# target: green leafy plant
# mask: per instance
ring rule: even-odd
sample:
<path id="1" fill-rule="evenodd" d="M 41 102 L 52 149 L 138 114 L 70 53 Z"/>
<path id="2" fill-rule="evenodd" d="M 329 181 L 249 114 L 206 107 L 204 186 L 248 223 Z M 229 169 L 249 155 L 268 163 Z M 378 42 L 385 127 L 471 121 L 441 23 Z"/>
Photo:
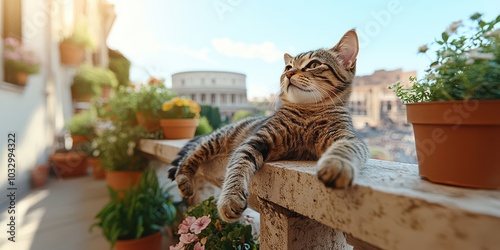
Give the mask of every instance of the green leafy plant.
<path id="1" fill-rule="evenodd" d="M 170 100 L 175 97 L 175 93 L 174 93 L 164 85 L 164 81 L 155 78 L 151 78 L 147 84 L 142 86 L 137 89 L 133 95 L 133 107 L 136 112 L 150 112 L 153 116 L 157 117 L 159 115 L 163 103 Z"/>
<path id="2" fill-rule="evenodd" d="M 114 94 L 103 107 L 100 108 L 100 115 L 104 118 L 110 118 L 116 124 L 137 124 L 134 107 L 134 101 L 133 101 L 136 90 L 130 86 L 119 86 L 118 90 Z"/>
<path id="3" fill-rule="evenodd" d="M 86 110 L 81 112 L 74 115 L 71 119 L 66 122 L 66 127 L 72 136 L 73 135 L 81 135 L 86 136 L 90 138 L 94 135 L 94 127 L 93 127 L 96 121 L 96 116 L 93 112 L 89 110 Z"/>
<path id="4" fill-rule="evenodd" d="M 94 41 L 91 38 L 88 32 L 88 28 L 84 25 L 78 25 L 73 31 L 73 32 L 63 37 L 61 43 L 70 43 L 75 45 L 82 46 L 86 49 L 92 51 L 94 50 L 96 46 Z"/>
<path id="5" fill-rule="evenodd" d="M 131 62 L 124 56 L 118 51 L 110 49 L 108 53 L 109 57 L 109 62 L 108 66 L 111 71 L 113 71 L 116 76 L 120 86 L 127 86 L 130 82 L 129 78 Z"/>
<path id="6" fill-rule="evenodd" d="M 122 124 L 121 125 L 117 125 L 101 133 L 96 139 L 95 144 L 97 147 L 99 152 L 92 152 L 92 156 L 99 156 L 104 169 L 114 171 L 139 170 L 144 170 L 147 166 L 148 162 L 146 157 L 137 149 L 138 141 L 146 135 L 146 131 L 141 127 Z"/>
<path id="7" fill-rule="evenodd" d="M 208 134 L 214 131 L 208 120 L 206 117 L 203 116 L 199 118 L 199 124 L 197 128 L 196 129 L 195 135 L 203 135 Z"/>
<path id="8" fill-rule="evenodd" d="M 167 118 L 165 119 L 174 118 L 179 118 L 184 119 L 195 118 L 199 117 L 201 109 L 200 105 L 194 101 L 183 97 L 177 97 L 165 102 L 161 106 L 161 110 L 159 114 L 161 118 Z"/>
<path id="9" fill-rule="evenodd" d="M 103 87 L 109 87 L 114 88 L 119 84 L 114 74 L 108 69 L 100 67 L 96 67 L 89 64 L 83 64 L 78 70 L 73 79 L 73 83 L 72 88 L 79 96 L 83 96 L 89 94 L 95 96 L 100 94 Z"/>
<path id="10" fill-rule="evenodd" d="M 187 212 L 187 216 L 177 229 L 180 236 L 180 243 L 175 246 L 171 246 L 170 249 L 185 249 L 187 250 L 198 249 L 223 250 L 228 249 L 259 249 L 258 244 L 252 235 L 252 227 L 249 225 L 245 225 L 238 222 L 231 223 L 225 222 L 219 219 L 214 197 L 210 198 L 191 208 Z"/>
<path id="11" fill-rule="evenodd" d="M 411 87 L 406 88 L 399 82 L 389 87 L 394 90 L 397 96 L 405 103 L 436 101 L 459 100 L 488 99 L 500 99 L 500 15 L 491 21 L 483 21 L 481 14 L 477 13 L 470 17 L 469 25 L 464 25 L 461 21 L 452 23 L 445 32 L 441 33 L 441 38 L 436 40 L 435 45 L 438 47 L 436 51 L 436 60 L 431 63 L 423 79 L 410 78 Z M 420 53 L 426 53 L 429 47 L 425 45 L 419 48 Z"/>
<path id="12" fill-rule="evenodd" d="M 129 190 L 124 192 L 121 199 L 117 192 L 110 188 L 111 200 L 96 216 L 97 221 L 90 228 L 91 231 L 94 227 L 100 227 L 105 237 L 111 244 L 112 249 L 117 240 L 124 240 L 137 239 L 151 235 L 160 231 L 164 231 L 165 226 L 170 226 L 173 222 L 176 216 L 176 209 L 168 192 L 159 185 L 157 176 L 154 170 L 146 170 L 142 176 L 139 184 Z"/>
<path id="13" fill-rule="evenodd" d="M 213 129 L 216 129 L 221 127 L 221 117 L 218 106 L 216 107 L 208 105 L 201 105 L 201 109 L 200 116 L 204 116 L 208 119 L 209 123 Z"/>
<path id="14" fill-rule="evenodd" d="M 40 62 L 38 58 L 33 51 L 26 49 L 16 38 L 10 37 L 6 37 L 3 42 L 3 50 L 4 64 L 7 69 L 11 69 L 18 72 L 23 72 L 29 74 L 34 74 L 39 72 L 40 66 Z"/>
<path id="15" fill-rule="evenodd" d="M 232 122 L 236 122 L 245 118 L 250 117 L 255 115 L 250 111 L 248 110 L 237 110 L 233 116 L 232 121 Z"/>

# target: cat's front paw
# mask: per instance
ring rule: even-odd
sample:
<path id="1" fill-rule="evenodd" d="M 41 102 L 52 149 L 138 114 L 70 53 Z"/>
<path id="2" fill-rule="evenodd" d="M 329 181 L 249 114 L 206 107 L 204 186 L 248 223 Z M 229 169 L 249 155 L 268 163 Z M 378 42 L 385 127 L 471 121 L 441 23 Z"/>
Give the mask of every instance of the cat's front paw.
<path id="1" fill-rule="evenodd" d="M 187 198 L 191 197 L 192 196 L 194 192 L 194 188 L 192 183 L 190 179 L 186 175 L 182 174 L 178 174 L 175 178 L 176 182 L 177 182 L 178 188 L 180 192 L 182 197 Z"/>
<path id="2" fill-rule="evenodd" d="M 345 188 L 352 185 L 354 178 L 355 173 L 354 168 L 351 164 L 342 159 L 334 157 L 328 157 L 318 160 L 318 171 L 317 173 L 318 179 L 322 181 L 327 187 L 338 188 Z"/>
<path id="3" fill-rule="evenodd" d="M 247 202 L 246 198 L 236 194 L 224 194 L 224 193 L 220 195 L 217 203 L 219 215 L 221 219 L 227 222 L 232 222 L 238 220 L 241 216 L 243 212 L 247 207 Z"/>

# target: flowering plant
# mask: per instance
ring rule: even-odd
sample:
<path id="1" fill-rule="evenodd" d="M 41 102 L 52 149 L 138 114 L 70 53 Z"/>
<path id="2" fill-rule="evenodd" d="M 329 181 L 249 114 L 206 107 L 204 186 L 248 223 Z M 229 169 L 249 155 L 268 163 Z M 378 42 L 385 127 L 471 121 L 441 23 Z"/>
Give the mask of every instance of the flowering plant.
<path id="1" fill-rule="evenodd" d="M 500 99 L 500 15 L 490 22 L 482 20 L 481 14 L 477 13 L 470 17 L 470 22 L 467 26 L 461 21 L 452 23 L 435 43 L 439 46 L 436 52 L 436 60 L 432 62 L 426 72 L 426 76 L 418 81 L 415 77 L 410 77 L 411 87 L 405 89 L 399 82 L 388 88 L 395 90 L 397 96 L 405 103 L 451 100 L 494 99 Z M 419 53 L 425 53 L 430 48 L 426 45 L 419 47 Z"/>
<path id="2" fill-rule="evenodd" d="M 198 118 L 201 110 L 200 105 L 194 101 L 181 97 L 175 97 L 170 100 L 163 103 L 161 107 L 160 118 Z"/>
<path id="3" fill-rule="evenodd" d="M 33 74 L 39 71 L 40 64 L 39 59 L 35 55 L 33 51 L 29 50 L 22 46 L 20 42 L 16 38 L 8 37 L 4 39 L 4 49 L 3 53 L 5 66 L 19 72 L 24 72 L 29 74 Z"/>
<path id="4" fill-rule="evenodd" d="M 131 170 L 144 170 L 147 166 L 148 162 L 145 156 L 137 149 L 138 141 L 146 134 L 143 128 L 138 126 L 133 127 L 122 124 L 121 125 L 113 127 L 103 132 L 91 143 L 91 155 L 94 157 L 99 157 L 101 160 L 103 168 L 114 171 Z"/>
<path id="5" fill-rule="evenodd" d="M 151 78 L 147 84 L 142 85 L 137 89 L 135 91 L 132 97 L 133 107 L 137 112 L 150 112 L 156 116 L 161 110 L 163 103 L 173 98 L 175 95 L 171 90 L 164 85 L 164 81 L 156 78 Z"/>
<path id="6" fill-rule="evenodd" d="M 179 238 L 180 242 L 174 246 L 170 246 L 170 250 L 179 250 L 183 249 L 190 250 L 201 250 L 208 249 L 212 250 L 237 249 L 247 250 L 254 249 L 258 249 L 258 245 L 252 235 L 252 229 L 251 225 L 244 225 L 238 222 L 232 223 L 225 222 L 219 219 L 217 209 L 213 197 L 211 197 L 203 202 L 187 211 L 187 216 L 178 227 Z"/>

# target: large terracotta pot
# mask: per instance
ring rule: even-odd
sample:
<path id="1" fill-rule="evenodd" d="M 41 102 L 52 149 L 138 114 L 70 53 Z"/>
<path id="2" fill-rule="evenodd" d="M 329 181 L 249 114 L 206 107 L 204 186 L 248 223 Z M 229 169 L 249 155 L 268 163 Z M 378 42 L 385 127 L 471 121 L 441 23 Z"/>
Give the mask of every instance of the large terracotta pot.
<path id="1" fill-rule="evenodd" d="M 84 46 L 76 45 L 71 43 L 63 42 L 64 43 L 60 43 L 59 47 L 60 53 L 60 57 L 61 63 L 72 66 L 78 66 L 82 61 L 84 57 L 85 51 L 85 50 Z"/>
<path id="2" fill-rule="evenodd" d="M 116 191 L 122 191 L 127 190 L 133 186 L 137 185 L 139 182 L 141 178 L 143 171 L 107 171 L 106 174 L 106 180 L 109 186 Z"/>
<path id="3" fill-rule="evenodd" d="M 419 175 L 433 182 L 467 187 L 491 189 L 500 189 L 500 162 L 497 157 L 500 152 L 500 100 L 474 100 L 470 101 L 436 102 L 407 104 L 407 111 L 408 122 L 413 123 L 419 168 Z"/>
<path id="4" fill-rule="evenodd" d="M 102 167 L 101 162 L 99 158 L 92 157 L 88 157 L 87 160 L 88 164 L 92 167 L 93 171 L 93 175 L 94 179 L 104 179 L 106 176 L 106 172 Z"/>
<path id="5" fill-rule="evenodd" d="M 115 246 L 115 250 L 149 250 L 161 250 L 162 236 L 161 232 L 158 232 L 151 235 L 142 238 L 129 240 L 120 240 L 116 241 Z"/>
<path id="6" fill-rule="evenodd" d="M 70 152 L 55 153 L 50 156 L 49 161 L 54 164 L 57 176 L 63 178 L 85 176 L 87 173 L 87 156 L 81 152 L 75 151 L 68 151 Z"/>
<path id="7" fill-rule="evenodd" d="M 44 186 L 47 182 L 49 176 L 50 168 L 49 164 L 44 164 L 42 165 L 36 166 L 35 168 L 31 170 L 31 187 L 34 189 Z"/>
<path id="8" fill-rule="evenodd" d="M 193 138 L 195 134 L 198 123 L 198 119 L 195 118 L 191 119 L 160 119 L 160 126 L 162 127 L 165 140 L 166 139 L 186 139 Z"/>
<path id="9" fill-rule="evenodd" d="M 159 119 L 155 118 L 151 112 L 138 112 L 136 113 L 136 117 L 138 124 L 139 125 L 145 127 L 150 133 L 154 132 L 158 130 L 160 126 Z"/>
<path id="10" fill-rule="evenodd" d="M 75 149 L 80 145 L 80 144 L 89 142 L 89 138 L 87 136 L 83 135 L 71 135 L 72 141 L 72 148 Z"/>

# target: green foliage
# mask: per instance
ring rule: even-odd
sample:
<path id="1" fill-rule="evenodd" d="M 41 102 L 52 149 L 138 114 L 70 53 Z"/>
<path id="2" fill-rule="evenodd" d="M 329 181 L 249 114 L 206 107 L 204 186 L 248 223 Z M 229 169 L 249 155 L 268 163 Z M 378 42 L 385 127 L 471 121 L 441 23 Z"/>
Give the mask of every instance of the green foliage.
<path id="1" fill-rule="evenodd" d="M 131 62 L 125 57 L 122 54 L 117 51 L 111 50 L 109 50 L 109 62 L 108 66 L 110 70 L 114 73 L 118 81 L 119 85 L 126 86 L 128 85 L 130 81 L 129 79 Z"/>
<path id="2" fill-rule="evenodd" d="M 208 134 L 214 131 L 213 130 L 212 126 L 209 123 L 207 118 L 203 116 L 199 118 L 199 124 L 197 128 L 196 129 L 195 135 L 203 135 Z"/>
<path id="3" fill-rule="evenodd" d="M 159 231 L 163 231 L 165 226 L 170 226 L 173 222 L 176 215 L 176 209 L 169 194 L 159 185 L 157 177 L 154 170 L 149 170 L 144 172 L 139 184 L 128 191 L 124 192 L 123 198 L 120 199 L 117 192 L 110 188 L 111 197 L 111 201 L 103 207 L 101 211 L 96 216 L 97 221 L 89 228 L 92 229 L 97 226 L 101 228 L 104 235 L 111 244 L 112 249 L 117 240 L 125 240 L 142 238 L 155 233 Z"/>
<path id="4" fill-rule="evenodd" d="M 28 49 L 19 42 L 20 41 L 13 37 L 6 37 L 3 42 L 3 55 L 4 65 L 6 69 L 11 70 L 18 72 L 23 72 L 29 74 L 34 74 L 39 72 L 40 67 L 40 63 L 39 59 L 32 50 Z"/>
<path id="5" fill-rule="evenodd" d="M 131 126 L 124 123 L 107 130 L 98 136 L 94 143 L 98 147 L 100 152 L 93 152 L 94 157 L 98 156 L 100 157 L 103 168 L 107 170 L 119 171 L 134 170 L 142 170 L 146 168 L 148 164 L 147 158 L 139 151 L 138 146 L 139 140 L 145 136 L 146 136 L 146 131 L 141 126 Z"/>
<path id="6" fill-rule="evenodd" d="M 404 103 L 434 101 L 459 100 L 486 99 L 500 99 L 500 15 L 490 22 L 482 20 L 481 15 L 477 13 L 471 16 L 469 26 L 465 26 L 460 22 L 454 22 L 446 31 L 441 34 L 441 39 L 435 40 L 438 47 L 436 51 L 437 59 L 431 63 L 424 78 L 418 81 L 414 78 L 410 80 L 413 86 L 405 89 L 399 82 L 390 87 Z M 427 50 L 427 46 L 423 46 L 418 50 L 424 54 Z"/>
<path id="7" fill-rule="evenodd" d="M 252 233 L 252 229 L 250 225 L 244 225 L 237 222 L 233 223 L 229 223 L 219 219 L 217 207 L 212 196 L 210 198 L 193 207 L 188 210 L 187 215 L 192 216 L 196 218 L 200 218 L 207 215 L 211 220 L 207 227 L 200 232 L 197 236 L 198 240 L 185 246 L 185 249 L 189 250 L 194 249 L 194 245 L 199 241 L 203 241 L 202 239 L 206 238 L 206 241 L 204 245 L 205 249 L 215 250 L 236 249 L 248 249 L 244 247 L 246 245 L 253 249 L 258 249 L 259 246 L 253 238 Z"/>
<path id="8" fill-rule="evenodd" d="M 93 127 L 96 121 L 96 116 L 93 112 L 89 110 L 86 110 L 74 115 L 71 119 L 66 122 L 66 127 L 71 134 L 72 135 L 81 135 L 89 137 L 93 137 L 94 133 Z"/>
<path id="9" fill-rule="evenodd" d="M 113 119 L 115 124 L 136 124 L 136 119 L 134 107 L 134 100 L 135 91 L 132 87 L 119 86 L 118 90 L 115 93 L 101 109 L 100 113 L 102 117 L 107 118 Z"/>
<path id="10" fill-rule="evenodd" d="M 76 93 L 82 96 L 86 94 L 90 94 L 94 96 L 99 95 L 103 87 L 110 87 L 114 88 L 119 84 L 114 74 L 108 69 L 103 68 L 99 67 L 95 67 L 89 64 L 83 64 L 79 69 L 75 75 L 73 79 L 73 83 L 72 87 Z"/>
<path id="11" fill-rule="evenodd" d="M 147 85 L 143 85 L 137 90 L 132 94 L 132 101 L 133 109 L 137 112 L 151 112 L 155 117 L 159 117 L 159 113 L 161 110 L 163 103 L 170 100 L 175 97 L 175 93 L 165 86 L 163 81 L 152 78 Z"/>
<path id="12" fill-rule="evenodd" d="M 75 45 L 82 46 L 86 49 L 92 51 L 94 50 L 96 46 L 94 42 L 91 38 L 88 32 L 88 28 L 84 25 L 80 25 L 76 27 L 72 33 L 68 35 L 63 38 L 62 43 L 70 43 Z"/>
<path id="13" fill-rule="evenodd" d="M 209 124 L 211 125 L 213 129 L 216 129 L 221 127 L 221 116 L 218 107 L 214 107 L 209 105 L 201 105 L 200 117 L 201 116 L 205 116 L 208 120 Z"/>
<path id="14" fill-rule="evenodd" d="M 236 111 L 232 119 L 232 122 L 236 122 L 245 118 L 250 117 L 255 115 L 250 111 L 248 110 L 239 110 L 237 111 Z"/>

